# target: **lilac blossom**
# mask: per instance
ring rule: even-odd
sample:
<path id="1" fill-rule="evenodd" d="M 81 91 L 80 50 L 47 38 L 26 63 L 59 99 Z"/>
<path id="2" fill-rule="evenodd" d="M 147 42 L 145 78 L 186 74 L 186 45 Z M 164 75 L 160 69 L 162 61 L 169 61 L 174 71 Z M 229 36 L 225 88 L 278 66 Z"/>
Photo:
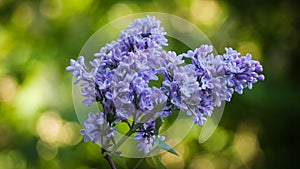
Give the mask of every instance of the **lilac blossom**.
<path id="1" fill-rule="evenodd" d="M 91 141 L 100 145 L 107 149 L 114 143 L 114 134 L 116 130 L 115 126 L 119 123 L 126 122 L 131 130 L 135 127 L 134 138 L 137 140 L 136 145 L 137 149 L 147 154 L 155 147 L 154 143 L 156 139 L 164 140 L 164 136 L 159 136 L 155 128 L 155 121 L 158 117 L 162 119 L 170 115 L 176 110 L 183 110 L 188 115 L 193 115 L 193 123 L 202 126 L 206 120 L 206 118 L 211 116 L 215 107 L 219 107 L 224 101 L 230 101 L 234 91 L 240 94 L 242 94 L 244 88 L 252 89 L 252 84 L 265 79 L 262 73 L 262 67 L 258 61 L 252 60 L 250 54 L 240 57 L 241 54 L 231 48 L 225 48 L 226 53 L 222 55 L 214 55 L 212 46 L 206 45 L 202 45 L 194 50 L 190 50 L 185 53 L 177 55 L 175 52 L 163 50 L 163 46 L 167 46 L 166 32 L 160 26 L 160 22 L 154 17 L 148 16 L 144 18 L 136 20 L 128 26 L 126 30 L 121 31 L 117 40 L 106 44 L 98 53 L 95 53 L 95 57 L 89 64 L 93 67 L 89 73 L 84 62 L 84 57 L 80 56 L 77 61 L 71 59 L 70 64 L 65 70 L 72 71 L 75 79 L 74 84 L 81 82 L 82 89 L 81 90 L 84 97 L 83 103 L 90 107 L 93 103 L 99 103 L 102 107 L 102 111 L 95 114 L 89 112 L 89 117 L 84 123 L 84 128 L 81 133 L 85 136 L 84 141 Z M 154 86 L 150 85 L 150 81 L 156 81 L 161 86 Z M 186 60 L 191 60 L 191 64 L 185 64 Z M 160 75 L 164 76 L 161 82 L 158 76 Z M 132 119 L 134 121 L 130 123 L 128 119 Z"/>
<path id="2" fill-rule="evenodd" d="M 243 89 L 247 87 L 252 90 L 252 85 L 258 81 L 260 81 L 264 80 L 264 75 L 260 74 L 259 73 L 263 71 L 262 65 L 257 61 L 251 59 L 251 55 L 249 54 L 244 55 L 246 56 L 239 57 L 240 53 L 239 53 L 231 48 L 225 48 L 226 52 L 223 56 L 223 59 L 225 63 L 225 73 L 227 76 L 227 83 L 230 87 L 234 87 L 235 91 L 240 94 L 244 93 L 243 92 Z"/>
<path id="3" fill-rule="evenodd" d="M 136 52 L 140 50 L 142 51 L 148 49 L 162 49 L 162 46 L 167 46 L 167 40 L 165 37 L 166 33 L 160 25 L 160 21 L 153 17 L 147 16 L 144 18 L 136 20 L 128 26 L 128 29 L 121 31 L 121 32 L 117 40 L 107 44 L 101 48 L 99 52 L 94 54 L 97 57 L 101 57 L 101 61 L 107 66 L 116 67 L 120 61 L 121 61 L 131 52 Z"/>
<path id="4" fill-rule="evenodd" d="M 122 39 L 124 43 L 134 49 L 135 51 L 138 49 L 143 50 L 149 48 L 161 49 L 163 45 L 164 46 L 167 46 L 167 40 L 165 37 L 166 33 L 162 27 L 160 27 L 160 21 L 155 18 L 156 17 L 146 16 L 147 17 L 141 19 L 137 19 L 129 25 L 127 30 L 122 30 L 119 36 L 119 40 Z"/>
<path id="5" fill-rule="evenodd" d="M 155 135 L 154 132 L 154 121 L 150 121 L 150 122 L 145 123 L 138 129 L 138 133 L 136 134 L 135 134 L 134 138 L 137 139 L 136 146 L 139 151 L 144 151 L 144 154 L 147 154 L 153 149 L 154 145 L 156 139 L 159 139 L 163 141 L 165 140 L 165 137 L 163 136 Z"/>
<path id="6" fill-rule="evenodd" d="M 76 79 L 74 82 L 74 84 L 80 83 L 78 82 L 81 81 L 82 90 L 82 96 L 86 97 L 85 98 L 82 102 L 88 106 L 91 106 L 93 102 L 97 101 L 96 100 L 95 91 L 94 93 L 95 85 L 94 81 L 95 79 L 95 75 L 96 75 L 94 71 L 89 72 L 88 73 L 87 68 L 84 62 L 84 58 L 83 56 L 79 56 L 77 61 L 76 61 L 72 59 L 70 61 L 70 66 L 69 66 L 65 69 L 68 71 L 73 71 L 72 76 L 76 78 Z"/>
<path id="7" fill-rule="evenodd" d="M 94 143 L 96 144 L 96 143 L 101 145 L 104 147 L 108 147 L 110 146 L 110 142 L 114 139 L 114 133 L 116 130 L 116 129 L 111 127 L 105 120 L 105 114 L 101 112 L 99 112 L 95 114 L 93 113 L 89 113 L 89 117 L 88 118 L 84 123 L 85 129 L 83 129 L 81 130 L 81 134 L 84 135 L 84 141 L 86 142 L 90 140 Z"/>
<path id="8" fill-rule="evenodd" d="M 214 47 L 206 45 L 202 45 L 193 51 L 189 51 L 185 54 L 181 54 L 186 58 L 192 59 L 192 63 L 195 67 L 196 76 L 199 83 L 199 95 L 201 101 L 197 104 L 198 110 L 194 108 L 188 110 L 188 114 L 194 114 L 193 122 L 202 126 L 203 122 L 206 120 L 205 117 L 211 116 L 214 108 L 220 106 L 223 101 L 230 101 L 231 98 L 234 91 L 242 95 L 242 91 L 245 87 L 252 88 L 252 84 L 260 80 L 264 80 L 264 76 L 259 74 L 262 70 L 262 66 L 260 65 L 258 61 L 251 60 L 251 56 L 249 53 L 245 56 L 239 57 L 239 53 L 231 48 L 226 48 L 226 52 L 223 56 L 221 55 L 214 56 L 212 52 Z"/>
<path id="9" fill-rule="evenodd" d="M 138 52 L 136 53 L 130 53 L 124 61 L 120 62 L 119 66 L 113 70 L 115 75 L 111 81 L 111 87 L 112 99 L 114 103 L 117 113 L 117 115 L 122 117 L 125 119 L 132 115 L 136 122 L 139 122 L 141 117 L 152 112 L 158 106 L 163 105 L 167 98 L 164 92 L 153 86 L 149 86 L 149 80 L 158 80 L 157 75 L 156 77 L 157 71 L 153 68 L 148 66 L 147 53 L 143 52 Z M 155 112 L 154 116 L 159 116 L 159 112 Z"/>

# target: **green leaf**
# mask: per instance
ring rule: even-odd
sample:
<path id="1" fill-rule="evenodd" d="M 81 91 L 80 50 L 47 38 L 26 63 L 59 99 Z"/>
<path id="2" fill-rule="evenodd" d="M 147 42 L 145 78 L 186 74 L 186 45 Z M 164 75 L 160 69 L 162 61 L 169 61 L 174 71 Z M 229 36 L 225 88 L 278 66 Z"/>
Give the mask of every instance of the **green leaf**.
<path id="1" fill-rule="evenodd" d="M 130 130 L 129 126 L 125 123 L 124 122 L 120 123 L 121 122 L 118 123 L 113 127 L 116 128 L 118 132 L 123 134 L 124 136 L 127 132 L 128 131 Z"/>
<path id="2" fill-rule="evenodd" d="M 97 106 L 99 110 L 99 111 L 103 111 L 103 108 L 102 103 L 101 105 L 98 101 L 97 104 Z"/>
<path id="3" fill-rule="evenodd" d="M 158 169 L 167 169 L 164 165 L 159 159 L 158 156 L 153 156 L 155 157 L 152 157 L 153 162 L 154 160 L 155 168 Z"/>
<path id="4" fill-rule="evenodd" d="M 155 121 L 155 125 L 154 134 L 157 135 L 158 135 L 160 127 L 162 126 L 162 120 L 159 116 Z"/>
<path id="5" fill-rule="evenodd" d="M 143 162 L 145 158 L 143 158 L 139 159 L 139 160 L 136 164 L 133 169 L 138 169 L 139 165 Z"/>
<path id="6" fill-rule="evenodd" d="M 179 156 L 179 155 L 176 151 L 163 141 L 158 138 L 154 141 L 154 146 L 158 148 L 160 148 L 166 150 L 171 153 L 175 155 Z"/>
<path id="7" fill-rule="evenodd" d="M 127 164 L 126 166 L 126 162 L 124 158 L 113 153 L 107 152 L 106 153 L 113 158 L 115 162 L 116 162 L 121 166 L 123 167 L 121 168 L 128 169 Z"/>

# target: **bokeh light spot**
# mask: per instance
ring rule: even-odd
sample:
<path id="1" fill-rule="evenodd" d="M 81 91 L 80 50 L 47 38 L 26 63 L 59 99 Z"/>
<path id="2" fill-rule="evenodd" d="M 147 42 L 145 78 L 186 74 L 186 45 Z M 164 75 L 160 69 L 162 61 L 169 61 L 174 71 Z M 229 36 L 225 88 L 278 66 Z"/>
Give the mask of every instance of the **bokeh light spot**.
<path id="1" fill-rule="evenodd" d="M 5 76 L 1 78 L 0 79 L 0 100 L 6 102 L 10 103 L 15 98 L 17 87 L 17 83 L 15 79 L 13 77 L 9 76 Z"/>
<path id="2" fill-rule="evenodd" d="M 39 140 L 36 146 L 37 152 L 40 157 L 46 160 L 51 160 L 55 158 L 58 152 L 58 148 L 52 145 L 46 143 L 40 140 L 40 142 Z"/>
<path id="3" fill-rule="evenodd" d="M 174 149 L 178 154 L 179 152 L 179 156 L 172 155 L 169 153 L 164 153 L 161 158 L 161 160 L 167 168 L 177 169 L 181 169 L 184 168 L 185 165 L 184 160 L 184 154 L 185 150 L 183 144 L 178 144 Z"/>
<path id="4" fill-rule="evenodd" d="M 60 131 L 59 138 L 59 140 L 58 141 L 64 144 L 71 145 L 75 145 L 79 143 L 81 141 L 82 137 L 79 132 L 81 128 L 79 125 L 79 124 L 72 122 L 66 122 L 62 127 Z"/>
<path id="5" fill-rule="evenodd" d="M 199 156 L 197 156 L 193 158 L 190 164 L 190 169 L 214 169 L 216 168 L 212 160 L 208 158 Z"/>
<path id="6" fill-rule="evenodd" d="M 64 0 L 62 1 L 63 5 L 63 13 L 66 14 L 73 14 L 79 12 L 85 11 L 86 10 L 92 5 L 93 1 L 93 0 L 76 1 L 72 0 Z"/>
<path id="7" fill-rule="evenodd" d="M 49 111 L 51 112 L 46 112 L 42 114 L 37 123 L 36 129 L 39 136 L 44 142 L 52 144 L 56 142 L 58 140 L 60 132 L 62 125 L 62 120 L 60 116 L 55 112 Z"/>
<path id="8" fill-rule="evenodd" d="M 13 40 L 11 32 L 7 29 L 6 29 L 0 25 L 0 59 L 5 58 L 9 53 L 12 49 L 14 44 L 14 40 Z M 2 66 L 0 68 L 0 73 L 1 75 L 1 70 Z"/>
<path id="9" fill-rule="evenodd" d="M 217 152 L 223 150 L 224 148 L 227 144 L 229 140 L 229 136 L 228 132 L 220 127 L 218 127 L 210 139 L 203 144 L 203 148 L 211 152 Z"/>
<path id="10" fill-rule="evenodd" d="M 259 45 L 255 42 L 251 41 L 242 41 L 244 42 L 240 42 L 238 48 L 238 52 L 239 50 L 241 54 L 244 55 L 247 53 L 251 53 L 252 57 L 252 59 L 260 61 L 262 60 L 261 53 L 261 49 Z"/>
<path id="11" fill-rule="evenodd" d="M 234 138 L 234 144 L 233 142 L 234 149 L 237 155 L 241 160 L 243 163 L 247 163 L 251 161 L 256 155 L 259 149 L 256 132 L 254 127 L 251 127 L 253 126 L 242 124 L 244 125 L 239 126 Z"/>
<path id="12" fill-rule="evenodd" d="M 9 150 L 11 151 L 5 152 L 6 151 L 0 152 L 0 168 L 3 169 L 26 169 L 27 163 L 22 154 L 18 151 L 14 150 Z"/>
<path id="13" fill-rule="evenodd" d="M 108 17 L 109 21 L 112 21 L 118 18 L 134 13 L 133 12 L 131 8 L 131 7 L 126 4 L 120 3 L 116 3 L 118 4 L 113 5 L 110 9 L 108 13 Z"/>
<path id="14" fill-rule="evenodd" d="M 75 145 L 79 143 L 82 139 L 82 137 L 79 132 L 81 128 L 79 124 L 74 122 L 66 122 L 61 118 L 57 112 L 51 111 L 47 111 L 42 114 L 38 120 L 36 126 L 36 130 L 38 135 L 41 139 L 44 142 L 50 145 L 61 146 Z"/>
<path id="15" fill-rule="evenodd" d="M 193 0 L 191 4 L 191 15 L 193 19 L 201 23 L 201 24 L 210 25 L 214 24 L 216 22 L 220 19 L 221 15 L 221 8 L 218 3 L 212 0 Z"/>
<path id="16" fill-rule="evenodd" d="M 39 10 L 40 8 L 40 13 L 46 18 L 52 19 L 56 18 L 60 16 L 62 11 L 62 4 L 61 0 L 43 0 L 40 4 Z"/>
<path id="17" fill-rule="evenodd" d="M 25 3 L 21 4 L 15 9 L 15 10 L 13 14 L 12 21 L 15 25 L 24 29 L 28 28 L 32 22 L 34 18 L 34 13 L 31 6 L 29 4 Z"/>
<path id="18" fill-rule="evenodd" d="M 32 69 L 32 73 L 27 75 L 26 79 L 25 80 L 20 87 L 17 92 L 15 102 L 16 107 L 16 111 L 21 118 L 31 120 L 33 116 L 37 113 L 39 108 L 44 107 L 47 102 L 49 98 L 49 94 L 51 90 L 51 86 L 46 76 L 48 72 L 46 72 L 51 70 L 51 68 L 49 68 L 45 72 L 46 66 L 41 64 L 36 64 L 40 66 L 32 66 L 31 71 Z"/>

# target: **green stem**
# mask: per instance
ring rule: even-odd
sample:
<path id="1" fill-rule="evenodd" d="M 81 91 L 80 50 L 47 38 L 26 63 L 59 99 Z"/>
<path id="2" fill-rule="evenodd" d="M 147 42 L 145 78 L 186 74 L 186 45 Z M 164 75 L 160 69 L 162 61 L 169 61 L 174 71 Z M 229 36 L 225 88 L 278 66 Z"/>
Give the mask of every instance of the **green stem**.
<path id="1" fill-rule="evenodd" d="M 120 140 L 117 144 L 113 147 L 112 152 L 116 152 L 117 149 L 126 141 L 128 137 L 132 135 L 134 133 L 135 133 L 138 128 L 143 125 L 143 123 L 139 123 L 133 126 L 132 127 Z"/>

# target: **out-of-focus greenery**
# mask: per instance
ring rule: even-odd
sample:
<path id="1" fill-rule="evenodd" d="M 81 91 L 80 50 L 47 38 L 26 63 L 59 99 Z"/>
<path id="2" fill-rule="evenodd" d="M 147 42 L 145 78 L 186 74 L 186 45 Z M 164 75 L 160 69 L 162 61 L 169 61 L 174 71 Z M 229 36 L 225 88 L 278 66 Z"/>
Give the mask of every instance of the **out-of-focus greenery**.
<path id="1" fill-rule="evenodd" d="M 147 1 L 130 0 L 126 1 L 70 0 L 0 0 L 0 169 L 70 169 L 109 168 L 108 164 L 101 155 L 99 147 L 90 143 L 83 143 L 79 132 L 81 127 L 78 122 L 72 103 L 71 74 L 65 72 L 65 68 L 69 63 L 69 58 L 76 58 L 85 42 L 94 32 L 107 23 L 122 16 L 138 12 L 161 12 L 173 14 L 185 18 L 193 23 L 203 31 L 208 36 L 219 53 L 224 53 L 224 47 L 232 46 L 243 54 L 248 52 L 253 54 L 253 58 L 259 60 L 263 64 L 266 81 L 255 84 L 252 91 L 246 90 L 243 95 L 234 95 L 231 103 L 227 104 L 219 127 L 210 139 L 203 144 L 199 144 L 198 139 L 199 127 L 194 127 L 191 133 L 174 149 L 181 154 L 177 157 L 167 153 L 159 157 L 168 168 L 209 169 L 234 169 L 249 168 L 265 169 L 292 168 L 299 166 L 298 160 L 300 149 L 299 124 L 300 117 L 299 106 L 299 57 L 299 16 L 298 7 L 290 1 L 235 1 L 171 0 L 161 1 L 157 0 Z M 139 168 L 148 168 L 154 165 L 150 159 L 146 159 Z M 137 159 L 127 159 L 128 166 L 133 166 Z"/>

